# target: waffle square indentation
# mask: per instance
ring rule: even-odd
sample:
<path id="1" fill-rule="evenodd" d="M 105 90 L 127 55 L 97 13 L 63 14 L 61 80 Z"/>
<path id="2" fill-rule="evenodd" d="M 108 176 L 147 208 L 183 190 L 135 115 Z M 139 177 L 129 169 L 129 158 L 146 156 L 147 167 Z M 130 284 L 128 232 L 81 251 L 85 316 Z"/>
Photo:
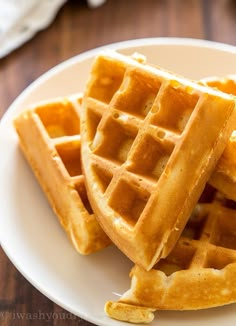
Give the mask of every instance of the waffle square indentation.
<path id="1" fill-rule="evenodd" d="M 154 267 L 154 268 L 163 272 L 168 276 L 174 273 L 175 272 L 188 269 L 192 261 L 192 259 L 195 253 L 195 248 L 191 247 L 186 244 L 183 244 L 176 246 L 173 250 L 168 256 L 167 258 L 163 259 L 160 260 Z"/>
<path id="2" fill-rule="evenodd" d="M 167 141 L 162 141 L 162 139 L 158 139 L 151 136 L 152 135 L 146 134 L 140 141 L 138 151 L 134 150 L 130 159 L 130 164 L 126 167 L 129 171 L 148 177 L 151 175 L 153 179 L 158 180 L 165 168 L 171 154 L 174 145 Z"/>
<path id="3" fill-rule="evenodd" d="M 54 103 L 48 103 L 47 105 L 38 107 L 36 110 L 36 112 L 41 120 L 50 138 L 54 138 L 66 136 L 70 136 L 80 134 L 80 120 L 71 103 L 64 101 L 66 102 Z"/>
<path id="4" fill-rule="evenodd" d="M 89 122 L 87 126 L 87 130 L 88 140 L 91 141 L 94 139 L 98 125 L 101 119 L 101 116 L 92 110 L 88 107 L 87 109 L 88 121 Z"/>
<path id="5" fill-rule="evenodd" d="M 75 188 L 78 193 L 85 208 L 90 215 L 93 214 L 93 211 L 91 207 L 90 203 L 88 199 L 87 194 L 84 183 L 82 182 L 78 183 L 76 183 Z"/>
<path id="6" fill-rule="evenodd" d="M 150 195 L 147 191 L 143 190 L 134 184 L 129 184 L 126 180 L 121 179 L 118 184 L 114 190 L 111 198 L 109 202 L 109 206 L 115 211 L 119 214 L 124 217 L 129 224 L 133 225 L 137 222 L 145 207 Z"/>
<path id="7" fill-rule="evenodd" d="M 150 80 L 146 81 L 144 77 L 139 78 L 139 73 L 136 73 L 136 71 L 129 71 L 125 77 L 118 94 L 115 98 L 114 102 L 112 104 L 114 108 L 120 111 L 124 111 L 125 112 L 143 119 L 148 113 L 151 109 L 154 101 L 159 90 L 161 85 L 161 82 L 154 81 L 156 82 L 151 85 Z"/>
<path id="8" fill-rule="evenodd" d="M 56 149 L 58 153 L 58 154 L 62 161 L 67 171 L 71 177 L 80 175 L 82 174 L 81 167 L 81 162 L 80 145 L 80 141 L 76 141 L 74 140 L 73 142 L 65 143 L 60 144 L 56 145 Z"/>
<path id="9" fill-rule="evenodd" d="M 205 262 L 204 267 L 207 268 L 213 268 L 219 270 L 223 269 L 224 268 L 228 265 L 234 262 L 235 262 L 235 257 L 228 252 L 229 251 L 222 249 L 224 248 L 218 248 L 216 247 L 208 252 L 206 261 Z"/>
<path id="10" fill-rule="evenodd" d="M 174 132 L 178 134 L 181 134 L 185 127 L 199 99 L 198 95 L 189 93 L 182 89 L 178 87 L 174 87 L 170 85 L 165 87 L 164 91 L 160 93 L 158 99 L 155 103 L 155 108 L 156 112 L 153 112 L 154 114 L 151 120 L 152 125 L 153 124 Z"/>
<path id="11" fill-rule="evenodd" d="M 120 86 L 122 82 L 125 70 L 124 66 L 122 64 L 118 65 L 117 62 L 111 62 L 113 61 L 102 57 L 100 57 L 97 63 L 93 68 L 93 76 L 95 76 L 98 78 L 94 78 L 91 85 L 90 84 L 88 96 L 108 104 L 111 100 L 113 96 Z M 100 69 L 102 72 L 101 74 Z"/>
<path id="12" fill-rule="evenodd" d="M 235 210 L 225 209 L 223 213 L 219 216 L 218 217 L 214 233 L 214 236 L 211 242 L 217 246 L 218 246 L 235 250 L 236 248 L 236 217 Z"/>
<path id="13" fill-rule="evenodd" d="M 104 193 L 109 185 L 111 181 L 113 176 L 108 169 L 105 168 L 99 165 L 94 164 L 92 167 L 92 171 L 93 171 L 95 178 L 96 176 L 96 181 L 95 183 L 100 189 L 102 193 Z"/>
<path id="14" fill-rule="evenodd" d="M 208 214 L 205 212 L 201 212 L 201 206 L 197 205 L 193 211 L 182 233 L 182 236 L 185 238 L 197 240 L 199 240 L 202 236 L 204 230 L 205 224 L 207 220 Z"/>
<path id="15" fill-rule="evenodd" d="M 114 119 L 111 116 L 107 121 L 105 125 L 101 130 L 98 129 L 93 141 L 92 148 L 95 154 L 106 158 L 115 161 L 122 163 L 126 161 L 128 155 L 131 147 L 136 136 L 137 131 L 128 128 L 123 126 Z M 110 135 L 106 138 L 105 135 Z"/>

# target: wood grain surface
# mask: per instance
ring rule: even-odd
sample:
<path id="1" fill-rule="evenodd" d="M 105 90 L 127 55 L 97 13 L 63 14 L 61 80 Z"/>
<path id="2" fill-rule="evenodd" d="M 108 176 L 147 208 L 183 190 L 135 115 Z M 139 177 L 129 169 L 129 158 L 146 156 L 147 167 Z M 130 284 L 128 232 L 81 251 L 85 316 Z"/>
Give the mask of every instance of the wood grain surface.
<path id="1" fill-rule="evenodd" d="M 48 28 L 40 32 L 30 41 L 6 57 L 0 60 L 0 117 L 4 114 L 11 102 L 34 80 L 49 69 L 67 59 L 85 51 L 102 45 L 135 38 L 154 37 L 183 37 L 204 39 L 236 45 L 236 1 L 232 0 L 109 0 L 101 7 L 94 9 L 88 8 L 86 1 L 73 0 L 66 3 L 59 12 L 54 21 Z M 0 325 L 73 325 L 88 326 L 92 324 L 72 315 L 51 301 L 33 287 L 16 269 L 0 247 Z M 35 314 L 39 318 L 29 319 L 30 314 Z M 52 318 L 54 312 L 57 318 Z"/>

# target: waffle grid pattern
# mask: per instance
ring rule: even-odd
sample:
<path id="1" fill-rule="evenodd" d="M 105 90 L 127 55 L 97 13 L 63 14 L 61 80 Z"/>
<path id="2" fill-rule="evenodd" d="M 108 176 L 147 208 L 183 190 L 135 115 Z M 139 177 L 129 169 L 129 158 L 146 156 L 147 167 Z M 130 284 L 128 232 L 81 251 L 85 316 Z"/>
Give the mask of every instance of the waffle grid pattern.
<path id="1" fill-rule="evenodd" d="M 208 140 L 196 126 L 201 117 L 208 126 L 207 113 L 211 116 L 212 124 L 218 124 L 219 132 L 223 132 L 218 119 L 222 121 L 228 116 L 220 109 L 222 102 L 227 102 L 226 98 L 219 100 L 220 94 L 169 74 L 155 69 L 151 70 L 144 65 L 133 62 L 126 63 L 120 58 L 105 58 L 101 56 L 94 65 L 91 78 L 84 98 L 82 111 L 85 134 L 82 129 L 83 144 L 89 144 L 82 146 L 82 160 L 86 162 L 84 168 L 89 198 L 96 214 L 104 217 L 98 220 L 106 232 L 122 251 L 126 247 L 127 241 L 131 244 L 133 254 L 124 250 L 131 260 L 148 268 L 158 259 L 162 256 L 166 256 L 172 248 L 185 223 L 187 218 L 198 199 L 197 195 L 189 200 L 193 187 L 197 188 L 200 195 L 206 180 L 202 181 L 196 186 L 198 177 L 188 174 L 187 169 L 184 164 L 184 159 L 178 158 L 178 152 L 185 156 L 186 161 L 196 169 L 207 171 L 208 167 L 201 168 L 206 162 L 200 148 L 194 140 L 200 142 L 196 135 L 202 137 L 201 142 L 205 144 Z M 173 198 L 178 205 L 173 204 L 175 218 L 167 223 L 169 230 L 164 230 L 162 221 L 166 219 L 163 206 L 158 213 L 156 210 L 158 197 L 161 197 L 161 187 L 165 188 L 166 196 Z M 168 178 L 176 178 L 176 182 L 182 184 L 182 195 L 173 185 L 168 187 Z M 206 113 L 205 107 L 218 100 L 222 101 L 217 110 Z M 153 230 L 149 230 L 147 219 L 154 221 L 154 214 L 157 221 Z M 141 250 L 138 244 L 143 243 L 143 249 L 147 253 L 142 252 L 139 258 L 134 251 Z M 166 243 L 171 233 L 173 237 L 164 250 L 158 244 Z M 214 148 L 218 133 L 212 139 L 212 143 L 208 143 L 210 149 Z M 198 165 L 194 164 L 199 160 L 198 150 L 204 161 Z M 181 179 L 190 180 L 188 190 Z M 106 222 L 113 213 L 113 217 L 108 228 Z M 190 204 L 185 211 L 185 202 L 187 197 Z M 117 237 L 118 227 L 124 234 Z M 186 138 L 186 128 L 188 124 L 187 130 L 192 129 Z M 105 98 L 106 89 L 112 90 Z M 100 206 L 100 201 L 107 202 Z M 147 242 L 156 243 L 149 246 Z M 112 235 L 111 229 L 116 230 Z M 138 239 L 140 233 L 143 238 Z M 182 206 L 184 212 L 178 207 Z M 95 200 L 94 193 L 98 196 Z M 120 68 L 123 64 L 122 73 Z"/>
<path id="2" fill-rule="evenodd" d="M 104 164 L 104 157 L 108 162 L 112 161 L 117 167 L 105 191 L 107 196 L 111 198 L 109 205 L 116 211 L 126 218 L 129 224 L 134 225 L 138 220 L 147 203 L 155 184 L 164 171 L 174 149 L 175 145 L 180 138 L 186 124 L 198 102 L 199 97 L 195 95 L 190 95 L 183 92 L 183 99 L 173 95 L 174 89 L 163 83 L 150 85 L 149 77 L 146 83 L 144 77 L 131 70 L 129 75 L 126 76 L 121 88 L 112 100 L 108 109 L 104 108 L 107 112 L 103 118 L 97 131 L 93 130 L 94 139 L 91 145 L 93 150 L 93 155 L 98 156 L 102 160 L 98 161 L 95 157 L 96 166 Z M 139 89 L 140 96 L 135 97 L 136 103 L 131 100 L 136 89 Z M 102 180 L 106 179 L 101 173 L 98 177 Z M 170 98 L 174 101 L 170 103 L 169 92 L 173 92 Z M 165 102 L 167 96 L 169 108 L 167 108 Z M 119 202 L 113 201 L 113 199 L 119 198 Z M 138 186 L 142 180 L 142 187 Z M 179 95 L 179 89 L 175 90 Z M 158 110 L 158 108 L 164 108 L 164 113 L 162 109 Z M 173 120 L 173 116 L 179 118 Z M 182 107 L 186 108 L 183 113 Z M 122 197 L 122 193 L 127 194 Z M 126 103 L 131 105 L 127 107 Z M 144 130 L 144 138 L 142 135 Z M 141 136 L 138 135 L 139 131 Z"/>
<path id="3" fill-rule="evenodd" d="M 209 181 L 210 184 L 216 188 L 221 192 L 228 198 L 232 200 L 236 201 L 236 122 L 235 127 L 233 132 L 221 157 L 218 162 L 217 167 L 215 171 Z M 220 90 L 226 93 L 236 96 L 236 75 L 229 75 L 221 78 L 219 77 L 209 77 L 204 79 L 203 82 L 209 86 Z"/>
<path id="4" fill-rule="evenodd" d="M 127 304 L 136 307 L 144 306 L 148 308 L 182 310 L 207 308 L 231 303 L 236 301 L 236 293 L 235 289 L 236 279 L 235 275 L 236 269 L 236 203 L 227 199 L 208 185 L 205 189 L 211 192 L 211 198 L 200 200 L 193 212 L 176 245 L 168 257 L 161 260 L 148 272 L 138 266 L 134 266 L 131 272 L 131 286 L 129 290 L 124 293 L 117 303 L 113 302 L 111 306 L 110 315 L 119 307 L 121 316 L 127 309 Z"/>
<path id="5" fill-rule="evenodd" d="M 49 111 L 47 105 L 35 109 L 32 117 L 35 121 L 35 125 L 37 125 L 41 122 L 39 128 L 45 129 L 48 137 L 47 140 L 48 146 L 55 149 L 53 159 L 58 162 L 58 166 L 61 174 L 66 175 L 67 181 L 73 189 L 77 191 L 78 195 L 81 199 L 83 204 L 87 209 L 88 213 L 91 214 L 92 210 L 89 204 L 84 184 L 84 176 L 82 176 L 80 150 L 81 145 L 80 136 L 80 120 L 78 115 L 73 106 L 70 102 L 65 102 L 64 104 L 55 103 Z"/>
<path id="6" fill-rule="evenodd" d="M 19 135 L 21 145 L 24 153 L 50 202 L 53 209 L 76 249 L 82 254 L 88 254 L 103 248 L 111 242 L 100 227 L 96 220 L 88 199 L 81 167 L 81 151 L 79 106 L 81 101 L 82 95 L 79 94 L 66 99 L 57 99 L 38 104 L 34 107 L 24 112 L 14 121 L 16 129 Z"/>
<path id="7" fill-rule="evenodd" d="M 177 271 L 190 269 L 211 268 L 218 270 L 221 270 L 231 263 L 236 263 L 236 213 L 235 209 L 231 209 L 223 206 L 222 203 L 216 200 L 214 203 L 201 203 L 197 205 L 184 230 L 176 246 L 167 258 L 160 261 L 154 268 L 154 269 L 162 271 L 168 276 Z"/>

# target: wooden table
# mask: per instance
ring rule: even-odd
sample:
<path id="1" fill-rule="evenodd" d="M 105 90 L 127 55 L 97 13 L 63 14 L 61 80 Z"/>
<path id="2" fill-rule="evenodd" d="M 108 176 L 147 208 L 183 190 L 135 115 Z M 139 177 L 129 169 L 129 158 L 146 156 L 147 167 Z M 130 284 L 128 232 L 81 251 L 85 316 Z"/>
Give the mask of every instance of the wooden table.
<path id="1" fill-rule="evenodd" d="M 109 0 L 102 6 L 96 9 L 89 9 L 85 1 L 68 1 L 60 11 L 55 20 L 50 27 L 39 33 L 29 42 L 0 61 L 0 117 L 4 114 L 11 102 L 34 80 L 50 68 L 71 57 L 90 49 L 106 44 L 130 39 L 148 37 L 187 37 L 211 40 L 236 45 L 236 2 L 232 0 L 129 0 Z M 2 318 L 0 325 L 43 325 L 47 320 L 47 325 L 76 325 L 87 326 L 92 324 L 70 314 L 65 315 L 66 311 L 52 302 L 34 288 L 15 268 L 0 247 L 0 314 Z M 40 313 L 45 314 L 45 319 L 27 320 L 27 314 Z M 56 313 L 58 318 L 47 318 L 46 313 Z M 24 313 L 23 318 L 17 317 L 17 313 Z"/>

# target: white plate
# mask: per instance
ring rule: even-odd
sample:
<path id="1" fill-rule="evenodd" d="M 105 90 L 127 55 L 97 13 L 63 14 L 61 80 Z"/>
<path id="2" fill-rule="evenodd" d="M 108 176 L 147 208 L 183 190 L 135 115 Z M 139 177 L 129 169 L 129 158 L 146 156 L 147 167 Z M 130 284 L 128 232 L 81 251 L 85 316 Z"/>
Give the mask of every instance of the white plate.
<path id="1" fill-rule="evenodd" d="M 1 121 L 0 130 L 0 178 L 1 182 L 0 193 L 0 238 L 3 249 L 16 267 L 35 287 L 52 300 L 69 311 L 97 325 L 109 326 L 118 325 L 129 325 L 108 319 L 103 312 L 104 303 L 110 299 L 116 300 L 121 293 L 130 287 L 128 274 L 132 264 L 115 247 L 110 247 L 100 252 L 87 257 L 79 256 L 72 247 L 60 227 L 31 171 L 22 156 L 17 145 L 17 138 L 12 125 L 12 118 L 30 103 L 52 97 L 65 95 L 83 90 L 92 59 L 102 49 L 99 48 L 77 56 L 61 64 L 39 78 L 19 96 L 9 109 Z M 146 55 L 149 61 L 191 78 L 197 79 L 212 75 L 223 75 L 236 72 L 236 48 L 231 46 L 193 39 L 154 38 L 129 41 L 107 46 L 118 49 L 127 54 L 137 51 Z M 195 312 L 157 312 L 155 320 L 152 325 L 164 326 L 181 325 L 208 325 L 234 325 L 236 321 L 236 305 L 230 305 L 225 307 Z"/>

